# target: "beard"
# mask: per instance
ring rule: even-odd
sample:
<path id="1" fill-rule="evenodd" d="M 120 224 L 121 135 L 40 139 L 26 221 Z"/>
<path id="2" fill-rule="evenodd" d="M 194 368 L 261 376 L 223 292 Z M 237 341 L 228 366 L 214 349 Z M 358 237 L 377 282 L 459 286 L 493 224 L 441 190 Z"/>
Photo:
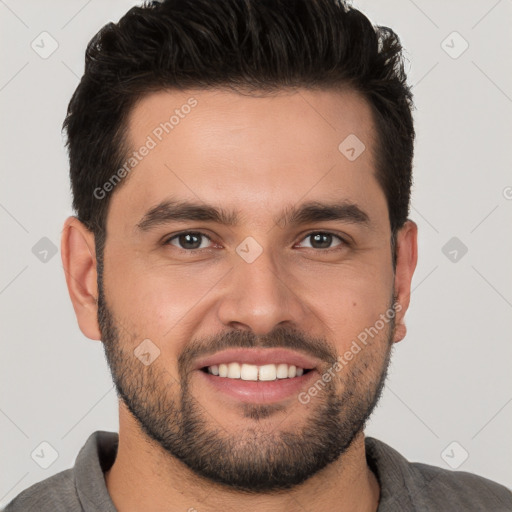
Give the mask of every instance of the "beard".
<path id="1" fill-rule="evenodd" d="M 272 429 L 262 420 L 283 411 L 285 419 L 287 406 L 280 404 L 262 404 L 240 403 L 240 412 L 247 420 L 248 428 L 227 432 L 203 407 L 191 388 L 192 364 L 197 357 L 227 348 L 276 347 L 301 350 L 325 361 L 326 371 L 337 361 L 337 353 L 327 340 L 312 338 L 297 330 L 279 327 L 266 336 L 258 336 L 251 332 L 234 330 L 206 339 L 191 340 L 184 348 L 177 361 L 179 379 L 174 378 L 157 360 L 146 367 L 133 355 L 133 349 L 143 338 L 129 334 L 121 340 L 119 324 L 107 305 L 99 279 L 98 318 L 106 357 L 118 395 L 148 437 L 160 445 L 169 456 L 182 462 L 197 475 L 217 484 L 248 493 L 270 493 L 295 487 L 338 459 L 350 446 L 357 435 L 363 431 L 366 422 L 379 400 L 386 376 L 390 358 L 394 331 L 394 315 L 385 328 L 327 383 L 323 382 L 320 390 L 304 409 L 304 421 L 290 430 L 276 426 Z M 321 371 L 316 382 L 322 381 Z"/>

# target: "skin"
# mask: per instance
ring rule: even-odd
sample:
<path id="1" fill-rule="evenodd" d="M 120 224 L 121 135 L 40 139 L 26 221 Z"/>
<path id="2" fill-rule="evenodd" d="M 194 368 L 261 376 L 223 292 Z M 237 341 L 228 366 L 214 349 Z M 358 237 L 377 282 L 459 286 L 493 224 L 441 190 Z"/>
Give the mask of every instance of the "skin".
<path id="1" fill-rule="evenodd" d="M 400 342 L 406 334 L 404 319 L 409 303 L 411 282 L 417 259 L 417 225 L 408 220 L 397 235 L 397 267 L 393 272 L 387 200 L 374 175 L 374 126 L 369 105 L 353 91 L 298 91 L 263 97 L 251 97 L 221 90 L 191 90 L 153 93 L 143 98 L 134 108 L 129 119 L 129 139 L 134 149 L 139 148 L 154 129 L 193 95 L 199 104 L 143 159 L 112 195 L 107 220 L 107 239 L 104 256 L 104 292 L 127 351 L 149 337 L 161 351 L 154 368 L 165 368 L 169 398 L 178 396 L 176 384 L 181 381 L 176 361 L 191 340 L 204 339 L 235 328 L 264 336 L 280 325 L 294 326 L 307 335 L 327 341 L 341 356 L 361 331 L 370 326 L 388 309 L 393 289 L 399 306 L 393 331 L 380 333 L 350 364 L 373 361 L 360 382 L 371 390 L 392 343 Z M 116 461 L 106 476 L 107 489 L 120 512 L 140 510 L 251 510 L 282 511 L 316 510 L 376 511 L 379 497 L 379 484 L 366 463 L 363 431 L 358 434 L 342 456 L 299 485 L 285 492 L 247 495 L 201 478 L 148 437 L 121 399 L 119 406 L 120 442 Z M 97 265 L 93 235 L 74 217 L 67 218 L 62 235 L 62 254 L 68 287 L 81 331 L 90 339 L 102 340 L 98 317 Z M 296 400 L 285 401 L 283 409 L 259 420 L 245 416 L 236 402 L 219 396 L 193 373 L 189 380 L 191 393 L 201 406 L 205 420 L 235 438 L 256 423 L 260 432 L 297 431 L 314 413 L 320 402 L 313 400 L 307 407 Z M 209 204 L 240 212 L 241 224 L 229 227 L 211 222 L 172 222 L 143 233 L 136 227 L 146 211 L 170 196 Z M 320 221 L 298 226 L 277 225 L 273 220 L 285 208 L 314 200 L 323 202 L 343 199 L 356 203 L 370 218 L 369 228 L 345 221 Z M 162 244 L 173 234 L 188 230 L 200 231 L 211 237 L 210 251 L 188 254 L 177 245 Z M 331 252 L 311 247 L 311 238 L 305 237 L 313 231 L 337 234 L 351 239 L 351 245 L 340 244 Z M 366 150 L 353 162 L 340 153 L 337 146 L 352 132 L 365 144 Z M 235 250 L 248 235 L 257 240 L 264 252 L 248 265 Z M 333 382 L 340 392 L 346 383 L 342 371 Z"/>

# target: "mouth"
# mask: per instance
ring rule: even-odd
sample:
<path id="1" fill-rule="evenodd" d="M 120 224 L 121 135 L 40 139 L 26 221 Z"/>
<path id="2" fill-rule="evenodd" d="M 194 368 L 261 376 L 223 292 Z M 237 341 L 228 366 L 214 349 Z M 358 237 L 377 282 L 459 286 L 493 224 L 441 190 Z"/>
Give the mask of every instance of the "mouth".
<path id="1" fill-rule="evenodd" d="M 206 366 L 200 369 L 205 373 L 223 378 L 250 381 L 274 381 L 278 379 L 291 379 L 300 377 L 312 371 L 312 369 L 304 368 L 285 363 L 273 364 L 257 365 L 233 362 L 227 364 L 223 363 L 216 365 Z"/>
<path id="2" fill-rule="evenodd" d="M 238 349 L 220 352 L 198 362 L 195 369 L 205 385 L 217 395 L 226 396 L 239 402 L 252 403 L 274 403 L 296 397 L 319 373 L 317 369 L 321 363 L 300 353 L 284 349 Z"/>

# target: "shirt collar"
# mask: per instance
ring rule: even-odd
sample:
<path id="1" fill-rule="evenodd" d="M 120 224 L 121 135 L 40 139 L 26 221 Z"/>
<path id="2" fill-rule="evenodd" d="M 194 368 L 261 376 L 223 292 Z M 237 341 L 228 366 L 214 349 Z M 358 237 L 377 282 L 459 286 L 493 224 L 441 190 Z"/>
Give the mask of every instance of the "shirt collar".
<path id="1" fill-rule="evenodd" d="M 74 469 L 76 491 L 84 511 L 87 512 L 96 512 L 100 510 L 103 512 L 117 512 L 109 494 L 106 484 L 104 474 L 112 465 L 116 457 L 118 445 L 118 436 L 117 432 L 97 431 L 91 434 L 77 456 Z"/>
<path id="2" fill-rule="evenodd" d="M 430 482 L 423 477 L 422 484 L 418 485 L 418 476 L 414 467 L 398 452 L 383 442 L 371 437 L 365 437 L 365 443 L 366 457 L 368 465 L 378 479 L 380 487 L 380 496 L 378 512 L 385 512 L 389 511 L 398 512 L 411 512 L 415 510 L 414 497 L 421 493 Z M 77 457 L 74 469 L 76 491 L 82 506 L 85 512 L 96 512 L 100 510 L 107 512 L 117 512 L 108 492 L 105 480 L 104 473 L 110 469 L 115 460 L 118 447 L 119 437 L 117 432 L 97 431 L 90 435 Z"/>

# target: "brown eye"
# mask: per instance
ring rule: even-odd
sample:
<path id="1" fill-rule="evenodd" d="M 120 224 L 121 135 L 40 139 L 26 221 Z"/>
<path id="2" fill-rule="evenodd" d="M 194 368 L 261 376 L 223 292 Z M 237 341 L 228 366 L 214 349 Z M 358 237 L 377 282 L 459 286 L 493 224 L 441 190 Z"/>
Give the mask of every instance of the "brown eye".
<path id="1" fill-rule="evenodd" d="M 186 250 L 195 250 L 200 249 L 207 248 L 210 241 L 209 237 L 202 233 L 196 232 L 185 232 L 173 236 L 165 243 L 176 246 L 181 249 Z M 206 245 L 204 245 L 203 241 L 206 241 Z"/>
<path id="2" fill-rule="evenodd" d="M 305 246 L 315 249 L 330 249 L 341 245 L 345 243 L 343 239 L 337 235 L 331 233 L 325 232 L 315 232 L 307 235 L 303 240 L 310 239 L 310 244 Z M 333 242 L 337 242 L 333 246 Z"/>

